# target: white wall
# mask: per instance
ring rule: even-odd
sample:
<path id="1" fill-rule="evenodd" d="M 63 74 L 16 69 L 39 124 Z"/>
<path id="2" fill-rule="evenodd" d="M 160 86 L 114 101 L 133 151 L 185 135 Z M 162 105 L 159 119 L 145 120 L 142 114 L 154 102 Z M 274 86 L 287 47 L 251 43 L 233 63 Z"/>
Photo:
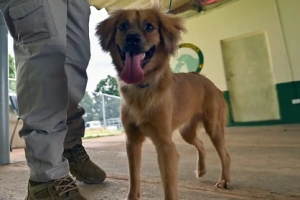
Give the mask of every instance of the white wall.
<path id="1" fill-rule="evenodd" d="M 192 43 L 196 45 L 203 51 L 204 57 L 204 67 L 201 73 L 208 77 L 223 91 L 228 90 L 226 84 L 223 61 L 221 49 L 221 40 L 227 39 L 255 32 L 265 31 L 268 38 L 272 70 L 274 70 L 274 75 L 275 83 L 280 83 L 292 81 L 292 71 L 289 63 L 294 65 L 294 73 L 298 72 L 297 78 L 300 79 L 300 70 L 298 65 L 300 57 L 300 45 L 295 43 L 300 34 L 300 25 L 295 25 L 299 20 L 300 13 L 296 10 L 300 8 L 300 0 L 277 0 L 282 9 L 278 12 L 276 0 L 238 0 L 211 11 L 205 12 L 190 18 L 186 19 L 186 26 L 189 32 L 183 36 L 183 42 Z M 282 16 L 282 22 L 285 24 L 282 32 L 280 16 Z M 286 44 L 288 44 L 289 56 L 286 50 Z M 284 35 L 288 42 L 285 44 Z M 294 61 L 288 62 L 290 57 Z M 295 27 L 297 27 L 297 31 L 293 32 Z M 299 18 L 297 22 L 295 16 Z M 288 5 L 290 1 L 292 4 Z"/>
<path id="2" fill-rule="evenodd" d="M 283 35 L 286 42 L 286 48 L 288 53 L 288 57 L 290 62 L 291 70 L 293 74 L 294 81 L 299 81 L 300 79 L 300 20 L 300 1 L 298 0 L 275 0 L 278 4 L 279 10 L 279 14 L 282 24 Z"/>

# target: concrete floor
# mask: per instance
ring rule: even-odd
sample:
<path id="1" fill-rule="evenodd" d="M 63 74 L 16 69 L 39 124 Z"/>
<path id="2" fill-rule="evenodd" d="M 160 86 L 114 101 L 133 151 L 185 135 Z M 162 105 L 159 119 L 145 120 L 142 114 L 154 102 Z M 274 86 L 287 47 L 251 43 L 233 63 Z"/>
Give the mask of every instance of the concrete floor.
<path id="1" fill-rule="evenodd" d="M 207 173 L 202 179 L 195 179 L 196 155 L 196 150 L 191 146 L 187 144 L 175 133 L 174 138 L 180 155 L 179 170 L 179 197 L 183 200 L 212 200 L 216 199 L 229 200 L 253 200 L 257 199 L 284 200 L 300 200 L 300 125 L 286 125 L 284 126 L 279 126 L 236 128 L 227 128 L 226 133 L 227 144 L 232 160 L 232 184 L 233 188 L 229 190 L 223 190 L 214 188 L 213 184 L 218 178 L 220 170 L 220 161 L 207 135 L 201 132 L 200 136 L 204 142 L 207 153 Z M 104 183 L 99 185 L 87 185 L 79 183 L 80 188 L 83 194 L 90 200 L 116 200 L 125 199 L 128 186 L 127 163 L 125 148 L 125 139 L 124 135 L 85 140 L 84 144 L 91 158 L 107 171 L 108 177 Z M 28 178 L 28 169 L 25 162 L 24 153 L 22 149 L 15 149 L 11 155 L 12 165 L 0 166 L 0 200 L 22 200 L 25 196 Z M 156 158 L 155 150 L 151 142 L 147 141 L 144 145 L 143 151 L 142 176 L 142 199 L 162 199 L 162 190 Z"/>

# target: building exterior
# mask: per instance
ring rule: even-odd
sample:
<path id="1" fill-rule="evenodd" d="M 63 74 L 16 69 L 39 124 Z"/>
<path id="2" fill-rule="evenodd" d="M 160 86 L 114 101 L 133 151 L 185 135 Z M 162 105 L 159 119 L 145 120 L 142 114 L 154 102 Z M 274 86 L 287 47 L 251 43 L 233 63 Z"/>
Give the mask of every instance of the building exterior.
<path id="1" fill-rule="evenodd" d="M 201 49 L 204 59 L 203 68 L 200 73 L 206 76 L 213 81 L 220 90 L 222 90 L 230 108 L 229 121 L 229 125 L 260 125 L 294 123 L 300 123 L 300 14 L 299 10 L 300 6 L 300 0 L 233 0 L 228 3 L 209 11 L 202 12 L 199 14 L 187 17 L 186 20 L 187 33 L 183 35 L 183 43 L 190 43 Z M 171 59 L 171 65 L 177 67 L 181 49 L 179 49 L 178 57 Z M 187 16 L 186 12 L 183 16 Z"/>

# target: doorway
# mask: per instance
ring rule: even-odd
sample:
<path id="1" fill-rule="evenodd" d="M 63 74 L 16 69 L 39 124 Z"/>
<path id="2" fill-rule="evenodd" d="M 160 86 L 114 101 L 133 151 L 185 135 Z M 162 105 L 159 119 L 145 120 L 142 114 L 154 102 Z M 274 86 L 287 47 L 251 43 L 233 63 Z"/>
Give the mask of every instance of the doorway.
<path id="1" fill-rule="evenodd" d="M 234 122 L 244 122 L 272 120 L 280 119 L 280 115 L 277 94 L 275 83 L 273 76 L 268 47 L 266 34 L 263 31 L 258 33 L 255 33 L 228 39 L 221 41 L 221 45 L 224 63 L 226 80 L 228 88 L 232 115 Z"/>

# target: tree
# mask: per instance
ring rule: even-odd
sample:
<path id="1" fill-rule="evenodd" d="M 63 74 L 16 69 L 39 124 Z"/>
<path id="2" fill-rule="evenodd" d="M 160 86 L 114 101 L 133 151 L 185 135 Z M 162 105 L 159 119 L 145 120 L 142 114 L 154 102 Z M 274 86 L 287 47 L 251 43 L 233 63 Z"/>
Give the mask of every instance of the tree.
<path id="1" fill-rule="evenodd" d="M 94 109 L 93 107 L 94 105 L 92 97 L 86 92 L 85 93 L 85 94 L 81 102 L 80 101 L 80 106 L 84 108 L 85 110 L 85 120 L 87 121 L 91 121 L 93 119 Z"/>
<path id="2" fill-rule="evenodd" d="M 14 58 L 10 55 L 9 56 L 9 78 L 16 78 L 16 75 L 15 62 Z"/>
<path id="3" fill-rule="evenodd" d="M 85 109 L 86 113 L 84 117 L 85 121 L 98 120 L 103 122 L 104 121 L 103 116 L 103 112 L 102 101 L 104 98 L 105 113 L 106 119 L 111 118 L 115 118 L 120 117 L 120 99 L 118 98 L 104 96 L 102 99 L 102 94 L 99 94 L 99 92 L 116 96 L 119 96 L 119 90 L 118 92 L 117 82 L 116 78 L 112 77 L 113 76 L 108 75 L 107 78 L 100 80 L 96 88 L 95 93 L 90 94 L 86 92 L 84 97 L 80 103 L 80 107 L 81 106 Z"/>
<path id="4" fill-rule="evenodd" d="M 93 116 L 95 121 L 97 117 L 97 120 L 104 121 L 103 110 L 103 101 L 104 99 L 105 118 L 107 119 L 112 118 L 116 118 L 120 117 L 120 100 L 119 98 L 104 96 L 103 98 L 102 94 L 97 93 L 93 93 L 93 103 L 94 101 L 93 110 Z"/>
<path id="5" fill-rule="evenodd" d="M 97 94 L 98 93 L 93 93 L 93 97 L 94 105 L 93 107 L 94 111 L 94 115 L 96 118 L 97 116 L 99 120 L 102 121 L 103 121 L 103 116 L 102 101 L 102 97 Z"/>
<path id="6" fill-rule="evenodd" d="M 105 94 L 108 94 L 116 96 L 120 96 L 119 93 L 117 83 L 117 81 L 115 77 L 108 75 L 107 78 L 100 80 L 100 81 L 97 85 L 95 92 L 101 92 Z"/>

